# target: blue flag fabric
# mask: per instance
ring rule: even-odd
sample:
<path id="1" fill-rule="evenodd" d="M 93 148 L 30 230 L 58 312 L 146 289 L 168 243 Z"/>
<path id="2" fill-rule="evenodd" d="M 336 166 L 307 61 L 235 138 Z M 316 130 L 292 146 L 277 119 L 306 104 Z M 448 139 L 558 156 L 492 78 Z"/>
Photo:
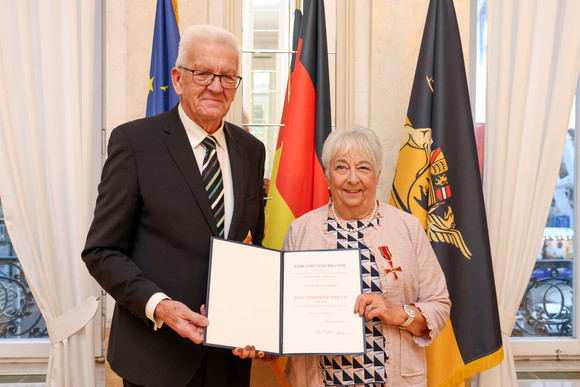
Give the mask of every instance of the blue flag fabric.
<path id="1" fill-rule="evenodd" d="M 151 60 L 148 89 L 147 105 L 146 116 L 152 116 L 170 110 L 179 102 L 179 98 L 176 94 L 171 81 L 171 70 L 174 66 L 178 52 L 178 47 L 180 36 L 172 0 L 158 0 L 157 4 Z"/>

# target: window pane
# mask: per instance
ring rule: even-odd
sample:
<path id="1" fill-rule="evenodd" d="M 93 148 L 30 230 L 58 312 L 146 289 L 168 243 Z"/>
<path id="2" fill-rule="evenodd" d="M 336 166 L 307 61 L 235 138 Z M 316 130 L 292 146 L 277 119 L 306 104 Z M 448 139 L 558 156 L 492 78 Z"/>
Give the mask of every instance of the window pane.
<path id="1" fill-rule="evenodd" d="M 537 257 L 535 266 L 518 311 L 512 336 L 549 336 L 562 337 L 574 335 L 574 287 L 573 283 L 574 261 L 574 195 L 575 173 L 575 124 L 572 124 L 568 131 L 561 165 L 551 207 L 543 237 L 543 242 Z"/>
<path id="2" fill-rule="evenodd" d="M 512 336 L 535 337 L 568 337 L 575 336 L 574 317 L 574 242 L 575 226 L 574 211 L 576 174 L 575 163 L 578 103 L 576 102 L 573 107 L 557 182 L 540 249 L 537 256 L 535 266 L 518 310 Z M 478 152 L 483 153 L 483 140 L 485 129 L 486 107 L 487 35 L 487 0 L 477 0 L 477 48 L 476 71 L 476 104 L 475 115 Z"/>
<path id="3" fill-rule="evenodd" d="M 0 202 L 0 339 L 28 339 L 47 338 L 48 336 L 44 320 L 33 297 L 15 253 L 6 229 L 2 207 Z"/>
<path id="4" fill-rule="evenodd" d="M 242 90 L 243 98 L 243 118 L 244 128 L 252 133 L 264 143 L 266 148 L 266 165 L 265 176 L 270 177 L 271 173 L 284 97 L 291 54 L 289 52 L 291 44 L 290 27 L 293 17 L 288 0 L 271 1 L 267 0 L 244 0 L 242 52 L 242 68 L 244 83 Z"/>
<path id="5" fill-rule="evenodd" d="M 266 147 L 266 158 L 265 177 L 271 177 L 272 170 L 288 77 L 291 59 L 292 35 L 296 2 L 292 0 L 243 0 L 242 60 L 242 75 L 244 80 L 242 85 L 243 105 L 243 118 L 244 128 L 263 141 Z M 335 121 L 335 88 L 336 12 L 337 0 L 325 0 L 328 50 L 332 53 L 329 56 L 329 70 L 332 125 Z"/>

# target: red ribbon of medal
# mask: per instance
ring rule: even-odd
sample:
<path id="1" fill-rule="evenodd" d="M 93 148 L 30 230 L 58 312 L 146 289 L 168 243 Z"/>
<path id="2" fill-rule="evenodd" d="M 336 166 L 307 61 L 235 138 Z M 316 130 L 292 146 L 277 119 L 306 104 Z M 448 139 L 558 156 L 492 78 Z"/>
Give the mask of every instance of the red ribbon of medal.
<path id="1" fill-rule="evenodd" d="M 392 260 L 392 256 L 387 246 L 380 246 L 379 249 L 382 255 L 387 261 L 391 267 L 390 269 L 385 269 L 386 274 L 393 273 L 395 280 L 399 279 L 396 272 L 402 272 L 402 270 L 401 266 L 400 266 L 396 268 L 393 266 Z"/>

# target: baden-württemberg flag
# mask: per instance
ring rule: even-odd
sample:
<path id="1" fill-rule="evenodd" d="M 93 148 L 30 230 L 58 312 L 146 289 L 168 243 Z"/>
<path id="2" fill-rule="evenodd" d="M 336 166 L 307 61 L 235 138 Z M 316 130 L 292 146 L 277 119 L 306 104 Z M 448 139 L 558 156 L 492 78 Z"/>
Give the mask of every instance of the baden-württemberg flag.
<path id="1" fill-rule="evenodd" d="M 327 203 L 329 196 L 321 162 L 322 144 L 331 130 L 329 74 L 328 69 L 328 54 L 323 0 L 311 0 L 305 2 L 303 20 L 301 25 L 296 59 L 288 89 L 289 97 L 285 109 L 285 126 L 280 128 L 269 194 L 273 198 L 267 202 L 265 218 L 266 226 L 263 246 L 280 249 L 290 223 L 296 218 Z"/>
<path id="2" fill-rule="evenodd" d="M 470 104 L 459 32 L 452 0 L 431 0 L 429 7 L 408 110 L 406 123 L 391 194 L 391 204 L 415 215 L 421 220 L 445 274 L 452 303 L 450 321 L 439 337 L 427 348 L 428 386 L 453 386 L 472 375 L 499 364 L 503 358 L 503 352 L 491 256 Z"/>
<path id="3" fill-rule="evenodd" d="M 152 116 L 170 110 L 180 101 L 174 90 L 171 80 L 171 70 L 174 66 L 177 57 L 179 40 L 180 38 L 177 20 L 177 0 L 158 0 L 157 3 L 154 32 L 148 88 L 147 107 L 146 116 Z"/>

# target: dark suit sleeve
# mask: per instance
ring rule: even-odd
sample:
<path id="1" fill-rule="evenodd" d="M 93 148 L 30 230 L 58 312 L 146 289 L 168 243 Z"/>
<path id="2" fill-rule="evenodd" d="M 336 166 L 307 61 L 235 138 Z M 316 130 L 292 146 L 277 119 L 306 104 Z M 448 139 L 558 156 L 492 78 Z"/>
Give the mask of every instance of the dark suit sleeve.
<path id="1" fill-rule="evenodd" d="M 138 220 L 141 203 L 135 158 L 128 139 L 121 126 L 112 132 L 108 148 L 108 158 L 103 168 L 93 222 L 90 228 L 82 257 L 91 274 L 114 299 L 131 312 L 148 322 L 145 313 L 145 304 L 152 294 L 163 291 L 156 284 L 146 278 L 131 257 L 135 236 L 136 224 Z"/>
<path id="2" fill-rule="evenodd" d="M 264 208 L 263 204 L 260 208 L 258 220 L 254 232 L 252 233 L 253 237 L 253 244 L 261 246 L 263 241 L 264 233 L 265 219 Z M 265 195 L 263 188 L 263 182 L 265 166 L 265 157 L 266 153 L 264 145 L 260 142 L 259 162 L 259 172 L 258 176 L 260 177 L 259 185 L 260 189 L 260 201 L 262 202 Z"/>

